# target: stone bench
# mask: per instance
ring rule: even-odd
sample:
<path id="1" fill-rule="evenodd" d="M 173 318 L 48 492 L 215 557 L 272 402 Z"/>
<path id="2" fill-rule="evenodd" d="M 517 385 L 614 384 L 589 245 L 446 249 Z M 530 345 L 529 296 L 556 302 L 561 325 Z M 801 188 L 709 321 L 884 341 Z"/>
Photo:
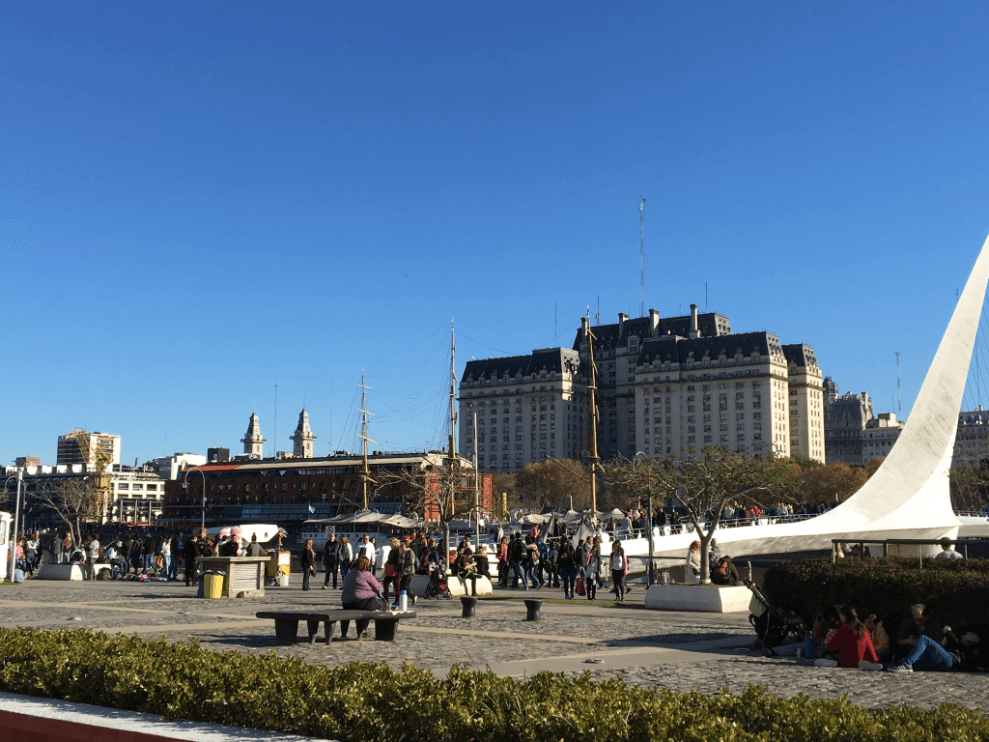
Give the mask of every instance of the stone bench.
<path id="1" fill-rule="evenodd" d="M 401 619 L 416 618 L 416 612 L 394 613 L 387 611 L 368 611 L 339 609 L 319 612 L 293 611 L 265 611 L 256 613 L 257 618 L 274 620 L 276 637 L 282 642 L 291 644 L 297 642 L 299 622 L 305 621 L 307 625 L 309 643 L 314 645 L 321 623 L 325 625 L 324 640 L 326 644 L 331 644 L 335 623 L 344 621 L 373 620 L 375 624 L 375 639 L 379 641 L 394 641 L 398 623 Z"/>

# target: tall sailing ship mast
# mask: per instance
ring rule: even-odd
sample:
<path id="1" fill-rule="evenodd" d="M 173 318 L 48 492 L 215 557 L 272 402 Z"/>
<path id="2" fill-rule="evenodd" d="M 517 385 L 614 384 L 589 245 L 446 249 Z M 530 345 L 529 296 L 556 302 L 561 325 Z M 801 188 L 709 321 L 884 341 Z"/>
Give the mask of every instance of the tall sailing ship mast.
<path id="1" fill-rule="evenodd" d="M 588 458 L 590 466 L 591 510 L 591 517 L 592 521 L 596 520 L 597 506 L 597 474 L 600 463 L 597 438 L 598 420 L 599 412 L 597 402 L 597 383 L 596 376 L 597 372 L 594 357 L 594 344 L 596 337 L 593 332 L 588 318 L 587 326 L 589 354 L 589 367 L 590 377 L 588 387 L 588 393 L 591 416 L 590 435 L 590 442 Z"/>
<path id="2" fill-rule="evenodd" d="M 363 443 L 362 476 L 363 510 L 367 511 L 369 508 L 369 500 L 368 487 L 369 483 L 373 481 L 370 475 L 368 455 L 368 443 L 377 443 L 368 437 L 367 418 L 370 413 L 366 410 L 366 390 L 371 387 L 366 387 L 364 373 L 362 369 L 362 379 L 361 383 L 362 395 L 361 409 L 362 417 L 362 427 L 360 437 Z"/>

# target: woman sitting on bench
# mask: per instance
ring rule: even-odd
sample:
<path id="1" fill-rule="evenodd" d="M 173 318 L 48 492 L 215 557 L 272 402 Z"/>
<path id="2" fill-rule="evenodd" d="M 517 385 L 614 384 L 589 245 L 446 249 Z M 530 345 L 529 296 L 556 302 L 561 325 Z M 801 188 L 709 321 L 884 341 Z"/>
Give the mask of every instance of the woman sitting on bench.
<path id="1" fill-rule="evenodd" d="M 386 605 L 380 595 L 383 588 L 370 571 L 370 560 L 365 556 L 361 556 L 356 561 L 355 565 L 347 574 L 343 581 L 341 597 L 343 610 L 365 610 L 369 611 L 386 610 Z M 364 636 L 370 621 L 369 619 L 361 619 L 356 621 L 356 631 L 358 639 Z M 341 638 L 346 638 L 350 626 L 350 621 L 341 621 Z"/>

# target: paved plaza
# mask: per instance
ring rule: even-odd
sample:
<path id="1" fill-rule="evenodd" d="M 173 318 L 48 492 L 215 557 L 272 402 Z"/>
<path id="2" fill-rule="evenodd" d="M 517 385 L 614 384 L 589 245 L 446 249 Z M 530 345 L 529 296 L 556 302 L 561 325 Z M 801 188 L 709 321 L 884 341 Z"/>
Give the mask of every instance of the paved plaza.
<path id="1" fill-rule="evenodd" d="M 258 610 L 315 610 L 339 607 L 339 591 L 315 589 L 307 593 L 296 587 L 268 589 L 264 598 L 211 600 L 196 598 L 194 589 L 174 583 L 97 582 L 52 582 L 36 580 L 0 589 L 0 627 L 83 628 L 176 640 L 196 637 L 204 647 L 219 651 L 270 652 L 302 658 L 314 664 L 339 665 L 354 661 L 383 662 L 398 670 L 405 661 L 442 675 L 455 663 L 522 679 L 542 670 L 574 674 L 587 671 L 597 678 L 623 676 L 629 684 L 716 694 L 721 687 L 735 694 L 755 683 L 782 697 L 804 694 L 816 698 L 837 698 L 847 693 L 852 702 L 871 709 L 903 704 L 929 708 L 945 701 L 972 708 L 989 708 L 989 685 L 985 674 L 945 673 L 895 674 L 810 666 L 791 659 L 768 659 L 747 648 L 755 637 L 746 616 L 656 611 L 643 608 L 644 586 L 636 587 L 624 604 L 580 599 L 543 604 L 541 622 L 527 622 L 522 597 L 562 598 L 560 590 L 516 591 L 498 589 L 493 597 L 479 600 L 474 618 L 462 618 L 460 601 L 419 600 L 415 607 L 417 618 L 401 622 L 395 643 L 367 640 L 285 646 L 275 640 L 273 621 L 254 618 Z M 598 597 L 610 596 L 605 587 Z"/>

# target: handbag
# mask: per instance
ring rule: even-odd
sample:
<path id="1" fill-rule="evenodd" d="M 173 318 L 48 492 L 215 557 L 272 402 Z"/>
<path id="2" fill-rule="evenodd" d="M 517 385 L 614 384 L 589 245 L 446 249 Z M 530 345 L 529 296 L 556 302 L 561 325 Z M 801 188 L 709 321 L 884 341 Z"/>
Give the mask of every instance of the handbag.
<path id="1" fill-rule="evenodd" d="M 576 594 L 581 596 L 585 596 L 585 590 L 583 577 L 582 575 L 577 578 L 575 589 Z"/>
<path id="2" fill-rule="evenodd" d="M 392 563 L 386 563 L 384 567 L 384 577 L 393 577 L 395 573 L 395 565 Z"/>

